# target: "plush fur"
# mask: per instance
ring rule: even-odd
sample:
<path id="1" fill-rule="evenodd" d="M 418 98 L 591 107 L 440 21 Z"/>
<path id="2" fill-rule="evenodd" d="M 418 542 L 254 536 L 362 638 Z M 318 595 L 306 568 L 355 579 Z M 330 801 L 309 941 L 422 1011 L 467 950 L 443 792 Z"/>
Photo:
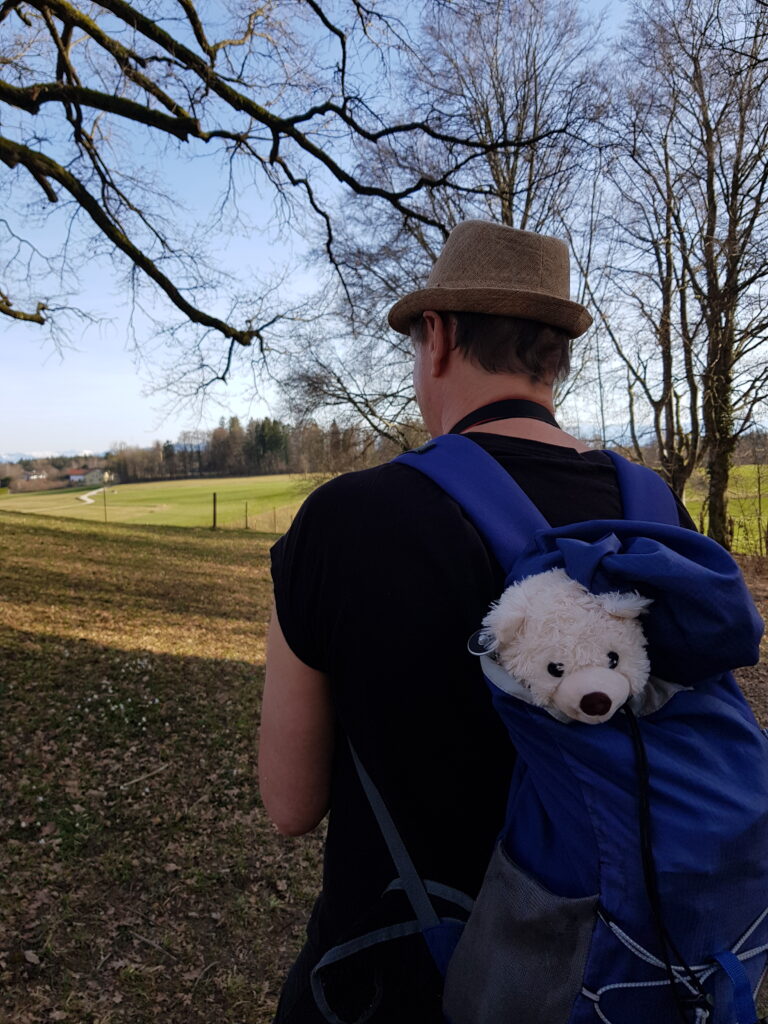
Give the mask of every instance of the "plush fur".
<path id="1" fill-rule="evenodd" d="M 629 696 L 641 691 L 648 678 L 649 664 L 639 617 L 652 602 L 634 592 L 594 595 L 559 568 L 510 585 L 483 620 L 485 640 L 503 668 L 529 689 L 534 703 L 541 706 L 553 705 L 570 717 L 582 721 L 595 723 L 607 720 Z M 547 666 L 557 666 L 562 675 L 554 676 Z"/>

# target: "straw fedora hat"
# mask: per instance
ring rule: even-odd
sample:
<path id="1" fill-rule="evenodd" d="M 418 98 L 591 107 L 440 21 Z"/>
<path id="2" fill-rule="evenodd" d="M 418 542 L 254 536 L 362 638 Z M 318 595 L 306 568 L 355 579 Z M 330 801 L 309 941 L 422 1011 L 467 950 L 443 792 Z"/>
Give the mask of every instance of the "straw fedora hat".
<path id="1" fill-rule="evenodd" d="M 388 319 L 390 326 L 401 334 L 409 334 L 410 319 L 428 309 L 446 312 L 473 312 L 520 317 L 537 321 L 562 329 L 571 337 L 578 337 L 589 328 L 592 318 L 584 306 L 570 300 L 569 257 L 567 246 L 562 240 L 481 220 L 468 220 L 457 225 L 451 232 L 432 270 L 425 288 L 407 294 L 391 308 Z"/>

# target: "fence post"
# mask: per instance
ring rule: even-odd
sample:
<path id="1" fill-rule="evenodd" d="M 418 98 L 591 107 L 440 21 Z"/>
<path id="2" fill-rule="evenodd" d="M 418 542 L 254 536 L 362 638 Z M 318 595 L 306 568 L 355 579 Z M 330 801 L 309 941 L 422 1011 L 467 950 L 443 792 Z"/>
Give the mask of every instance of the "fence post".
<path id="1" fill-rule="evenodd" d="M 763 514 L 763 505 L 762 474 L 762 464 L 758 461 L 760 456 L 756 456 L 757 507 L 758 531 L 758 553 L 761 557 L 764 553 Z"/>
<path id="2" fill-rule="evenodd" d="M 217 493 L 213 491 L 213 519 L 212 528 L 214 531 L 217 527 Z"/>
<path id="3" fill-rule="evenodd" d="M 104 523 L 107 523 L 107 508 L 106 489 L 106 485 L 102 489 L 103 499 Z"/>
<path id="4" fill-rule="evenodd" d="M 249 529 L 248 514 L 248 502 L 246 499 L 245 504 L 245 529 L 247 530 Z"/>

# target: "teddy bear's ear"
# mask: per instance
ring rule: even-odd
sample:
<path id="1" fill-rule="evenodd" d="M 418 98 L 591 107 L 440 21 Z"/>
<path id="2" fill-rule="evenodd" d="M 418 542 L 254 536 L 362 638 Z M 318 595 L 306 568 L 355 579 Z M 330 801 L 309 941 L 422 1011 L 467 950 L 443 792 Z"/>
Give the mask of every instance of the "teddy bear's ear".
<path id="1" fill-rule="evenodd" d="M 484 636 L 487 641 L 491 641 L 488 650 L 494 650 L 501 644 L 507 645 L 513 642 L 523 630 L 529 609 L 529 603 L 518 583 L 507 588 L 498 601 L 493 604 L 490 610 L 483 620 Z"/>
<path id="2" fill-rule="evenodd" d="M 595 595 L 595 600 L 603 607 L 607 614 L 613 617 L 623 619 L 637 618 L 650 607 L 653 602 L 652 599 L 646 598 L 634 591 L 624 593 L 616 592 Z"/>

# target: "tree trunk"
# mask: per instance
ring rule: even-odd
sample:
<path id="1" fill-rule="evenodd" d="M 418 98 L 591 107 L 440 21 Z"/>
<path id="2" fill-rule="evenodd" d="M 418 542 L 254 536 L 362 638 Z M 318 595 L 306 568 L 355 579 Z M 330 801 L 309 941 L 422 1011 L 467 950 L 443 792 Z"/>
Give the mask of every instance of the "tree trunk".
<path id="1" fill-rule="evenodd" d="M 661 454 L 661 474 L 675 494 L 682 500 L 684 496 L 685 488 L 692 471 L 692 467 L 687 459 L 678 451 L 670 451 Z"/>
<path id="2" fill-rule="evenodd" d="M 708 525 L 708 535 L 729 550 L 731 543 L 728 515 L 727 490 L 732 459 L 733 445 L 720 443 L 710 451 L 707 463 L 707 472 L 709 480 L 708 499 L 709 520 Z"/>
<path id="3" fill-rule="evenodd" d="M 732 381 L 732 354 L 733 342 L 727 330 L 722 332 L 715 330 L 710 339 L 710 367 L 705 375 L 703 412 L 706 452 L 706 464 L 708 479 L 708 506 L 709 514 L 708 535 L 730 551 L 731 540 L 728 519 L 727 491 L 732 460 L 736 442 L 733 432 Z"/>

